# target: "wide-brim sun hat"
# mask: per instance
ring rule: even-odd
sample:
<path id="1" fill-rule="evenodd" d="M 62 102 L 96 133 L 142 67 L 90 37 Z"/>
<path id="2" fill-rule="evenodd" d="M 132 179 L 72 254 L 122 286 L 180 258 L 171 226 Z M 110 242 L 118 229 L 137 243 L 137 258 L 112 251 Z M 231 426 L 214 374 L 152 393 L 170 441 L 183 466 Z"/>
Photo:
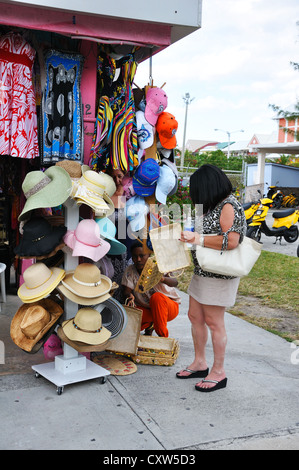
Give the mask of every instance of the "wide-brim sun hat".
<path id="1" fill-rule="evenodd" d="M 13 342 L 22 349 L 27 352 L 32 352 L 38 343 L 39 345 L 39 349 L 42 345 L 42 339 L 46 339 L 47 334 L 56 324 L 63 312 L 62 307 L 51 299 L 43 299 L 39 301 L 30 304 L 24 304 L 18 309 L 11 322 L 10 333 Z"/>
<path id="2" fill-rule="evenodd" d="M 72 292 L 62 284 L 60 283 L 57 288 L 57 289 L 64 298 L 66 298 L 79 305 L 86 306 L 92 306 L 97 305 L 111 298 L 111 294 L 109 293 L 104 294 L 93 298 L 87 298 L 83 296 L 80 296 Z"/>
<path id="3" fill-rule="evenodd" d="M 82 342 L 91 345 L 98 345 L 106 342 L 111 336 L 111 332 L 103 326 L 102 321 L 102 317 L 100 313 L 95 309 L 90 307 L 84 307 L 79 309 L 75 317 L 65 321 L 62 324 L 62 328 L 64 333 L 70 340 Z"/>
<path id="4" fill-rule="evenodd" d="M 24 224 L 23 229 L 23 234 L 19 244 L 14 250 L 15 254 L 20 257 L 37 257 L 52 253 L 52 251 L 62 243 L 62 239 L 68 229 L 64 226 L 52 226 L 47 220 L 42 217 L 33 217 Z"/>
<path id="5" fill-rule="evenodd" d="M 102 317 L 102 323 L 111 333 L 111 339 L 119 335 L 125 328 L 127 324 L 127 314 L 125 308 L 115 299 L 112 297 L 98 305 L 94 305 L 93 309 L 94 308 L 100 312 Z"/>
<path id="6" fill-rule="evenodd" d="M 73 341 L 66 336 L 61 326 L 59 326 L 57 330 L 57 334 L 61 341 L 62 341 L 70 346 L 77 351 L 83 353 L 97 352 L 104 351 L 109 343 L 109 339 L 108 339 L 104 342 L 96 345 L 92 345 L 79 341 Z"/>
<path id="7" fill-rule="evenodd" d="M 67 200 L 71 193 L 72 186 L 72 182 L 70 177 L 66 170 L 58 166 L 54 165 L 43 172 L 38 170 L 27 173 L 22 184 L 22 188 L 26 201 L 23 209 L 18 218 L 19 222 L 29 218 L 30 214 L 33 210 L 41 208 L 54 207 L 61 205 Z"/>
<path id="8" fill-rule="evenodd" d="M 80 263 L 74 271 L 70 271 L 65 273 L 65 278 L 61 281 L 63 286 L 74 294 L 83 298 L 94 299 L 103 295 L 108 294 L 111 289 L 112 285 L 112 281 L 107 277 L 102 274 L 100 270 L 95 264 L 89 263 Z"/>
<path id="9" fill-rule="evenodd" d="M 19 288 L 17 292 L 18 297 L 25 303 L 31 303 L 46 297 L 56 288 L 61 281 L 65 275 L 65 270 L 57 267 L 48 268 L 45 264 L 41 262 L 37 262 L 26 269 L 23 274 L 24 282 Z"/>
<path id="10" fill-rule="evenodd" d="M 72 256 L 81 256 L 97 261 L 106 255 L 110 249 L 110 244 L 101 237 L 101 233 L 99 225 L 95 221 L 94 219 L 84 219 L 80 221 L 75 230 L 68 230 L 64 237 L 64 241 L 66 245 L 72 249 Z"/>
<path id="11" fill-rule="evenodd" d="M 108 217 L 98 218 L 96 216 L 95 221 L 98 225 L 102 237 L 110 243 L 110 248 L 107 255 L 119 255 L 125 253 L 127 249 L 125 245 L 115 238 L 116 233 L 116 229 L 115 225 Z"/>
<path id="12" fill-rule="evenodd" d="M 99 173 L 92 170 L 88 170 L 83 173 L 81 178 L 77 181 L 73 189 L 72 197 L 77 203 L 79 205 L 83 203 L 92 208 L 94 212 L 100 216 L 105 216 L 110 215 L 115 211 L 114 205 L 109 195 L 112 191 L 112 181 L 116 191 L 116 187 L 112 177 L 108 181 L 108 176 L 101 172 Z"/>

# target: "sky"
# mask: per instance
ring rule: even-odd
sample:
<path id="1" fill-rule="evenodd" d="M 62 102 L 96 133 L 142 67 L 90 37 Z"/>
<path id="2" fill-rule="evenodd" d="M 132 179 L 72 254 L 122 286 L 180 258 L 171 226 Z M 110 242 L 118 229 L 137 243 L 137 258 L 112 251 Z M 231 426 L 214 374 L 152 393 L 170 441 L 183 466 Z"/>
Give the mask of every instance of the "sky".
<path id="1" fill-rule="evenodd" d="M 299 0 L 203 0 L 201 28 L 156 54 L 152 57 L 152 74 L 154 86 L 163 86 L 168 98 L 167 111 L 174 115 L 178 122 L 177 143 L 180 148 L 183 144 L 186 105 L 183 98 L 187 92 L 193 99 L 188 107 L 186 131 L 186 140 L 208 140 L 226 143 L 228 139 L 227 131 L 231 134 L 231 141 L 249 141 L 254 134 L 270 134 L 279 129 L 274 113 L 268 104 L 275 104 L 284 109 L 296 103 L 299 98 L 299 71 L 294 70 L 290 62 L 299 62 L 299 22 Z M 141 88 L 149 83 L 149 59 L 138 65 L 134 81 Z"/>

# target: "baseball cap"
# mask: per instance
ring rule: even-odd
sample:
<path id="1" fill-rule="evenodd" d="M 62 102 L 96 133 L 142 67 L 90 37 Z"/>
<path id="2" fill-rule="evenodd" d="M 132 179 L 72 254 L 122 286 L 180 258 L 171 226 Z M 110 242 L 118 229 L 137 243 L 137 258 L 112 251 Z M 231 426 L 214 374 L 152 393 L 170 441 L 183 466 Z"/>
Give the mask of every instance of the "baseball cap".
<path id="1" fill-rule="evenodd" d="M 166 108 L 168 103 L 168 99 L 166 93 L 160 88 L 149 88 L 146 95 L 145 117 L 148 122 L 153 126 L 155 126 L 157 122 L 158 117 Z"/>
<path id="2" fill-rule="evenodd" d="M 155 191 L 155 184 L 159 177 L 160 172 L 160 168 L 158 163 L 152 158 L 148 158 L 142 162 L 137 168 L 135 173 L 133 177 L 133 188 L 136 194 L 144 197 L 152 195 Z"/>
<path id="3" fill-rule="evenodd" d="M 138 111 L 136 112 L 137 134 L 138 144 L 141 149 L 145 149 L 150 147 L 153 145 L 154 137 L 154 127 L 145 119 L 145 115 L 143 111 Z"/>
<path id="4" fill-rule="evenodd" d="M 177 143 L 175 135 L 178 127 L 178 123 L 173 115 L 167 112 L 162 112 L 158 118 L 156 128 L 159 138 L 161 144 L 164 148 L 169 149 L 173 149 Z"/>
<path id="5" fill-rule="evenodd" d="M 176 185 L 176 179 L 175 175 L 170 167 L 166 165 L 162 165 L 160 168 L 160 175 L 157 181 L 157 183 L 155 193 L 156 198 L 160 203 L 165 204 L 166 204 L 166 200 L 168 195 Z"/>

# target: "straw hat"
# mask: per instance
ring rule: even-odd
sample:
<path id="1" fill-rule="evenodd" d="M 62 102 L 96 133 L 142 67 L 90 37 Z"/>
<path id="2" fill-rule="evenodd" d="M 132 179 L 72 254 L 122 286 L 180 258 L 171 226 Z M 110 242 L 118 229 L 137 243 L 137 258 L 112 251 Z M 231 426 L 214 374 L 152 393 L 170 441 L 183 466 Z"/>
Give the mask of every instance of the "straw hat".
<path id="1" fill-rule="evenodd" d="M 75 230 L 68 230 L 64 237 L 64 241 L 66 245 L 72 249 L 72 256 L 81 256 L 97 261 L 103 257 L 110 249 L 110 245 L 108 242 L 101 238 L 101 232 L 99 226 L 94 219 L 85 219 L 80 221 Z"/>
<path id="2" fill-rule="evenodd" d="M 80 308 L 75 316 L 75 317 L 63 322 L 62 327 L 64 333 L 70 340 L 82 342 L 91 345 L 98 345 L 103 343 L 107 341 L 111 336 L 111 332 L 105 328 L 102 324 L 102 317 L 100 313 L 95 309 L 88 307 Z"/>
<path id="3" fill-rule="evenodd" d="M 124 306 L 120 304 L 117 300 L 111 297 L 98 305 L 94 305 L 93 309 L 95 309 L 101 312 L 103 326 L 105 326 L 111 333 L 111 339 L 119 335 L 125 328 L 127 324 L 127 314 Z"/>
<path id="4" fill-rule="evenodd" d="M 31 303 L 30 305 L 24 304 L 19 308 L 12 320 L 10 330 L 11 337 L 14 343 L 22 349 L 28 352 L 32 351 L 37 343 L 39 343 L 39 348 L 43 345 L 42 338 L 46 341 L 47 337 L 46 334 L 56 323 L 63 312 L 63 310 L 57 303 L 50 299 L 44 299 L 37 302 Z M 37 350 L 35 347 L 35 353 Z"/>
<path id="5" fill-rule="evenodd" d="M 39 300 L 44 298 L 52 292 L 57 286 L 63 278 L 66 272 L 63 269 L 55 267 L 49 269 L 44 263 L 38 262 L 26 268 L 23 274 L 24 284 L 19 287 L 17 294 L 21 300 L 25 303 L 31 303 Z"/>
<path id="6" fill-rule="evenodd" d="M 111 215 L 114 211 L 114 205 L 109 195 L 110 194 L 114 194 L 116 187 L 112 177 L 101 172 L 99 173 L 92 170 L 86 170 L 78 181 L 73 189 L 72 196 L 78 205 L 83 203 L 91 207 L 96 214 L 101 215 Z"/>
<path id="7" fill-rule="evenodd" d="M 57 330 L 57 334 L 61 341 L 62 341 L 70 346 L 74 349 L 79 352 L 85 353 L 92 352 L 97 352 L 105 350 L 107 344 L 109 344 L 109 339 L 106 341 L 100 344 L 96 345 L 91 345 L 78 341 L 73 341 L 66 336 L 61 326 L 59 326 Z"/>
<path id="8" fill-rule="evenodd" d="M 65 202 L 70 195 L 72 186 L 72 182 L 70 177 L 66 170 L 58 166 L 54 165 L 43 172 L 38 170 L 30 172 L 26 175 L 22 185 L 22 189 L 25 197 L 27 200 L 23 209 L 18 218 L 19 222 L 29 218 L 29 214 L 32 210 L 40 208 L 55 207 Z"/>
<path id="9" fill-rule="evenodd" d="M 100 269 L 96 265 L 89 263 L 80 263 L 74 271 L 67 272 L 62 282 L 62 286 L 65 288 L 62 293 L 69 298 L 69 292 L 77 296 L 91 300 L 93 300 L 93 304 L 100 303 L 96 300 L 106 294 L 108 294 L 112 286 L 112 281 L 107 277 L 101 274 Z"/>

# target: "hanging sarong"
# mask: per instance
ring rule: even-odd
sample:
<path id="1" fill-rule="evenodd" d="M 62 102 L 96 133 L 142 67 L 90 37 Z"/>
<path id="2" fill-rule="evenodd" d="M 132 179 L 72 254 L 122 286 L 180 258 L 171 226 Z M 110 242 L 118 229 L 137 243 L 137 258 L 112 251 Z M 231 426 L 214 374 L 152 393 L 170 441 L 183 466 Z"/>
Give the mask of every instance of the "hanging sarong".
<path id="1" fill-rule="evenodd" d="M 43 142 L 42 163 L 49 164 L 65 159 L 78 161 L 83 164 L 83 134 L 81 98 L 80 87 L 83 63 L 84 59 L 82 55 L 78 54 L 64 53 L 52 50 L 46 54 L 45 61 L 47 82 L 42 102 L 43 130 Z"/>

